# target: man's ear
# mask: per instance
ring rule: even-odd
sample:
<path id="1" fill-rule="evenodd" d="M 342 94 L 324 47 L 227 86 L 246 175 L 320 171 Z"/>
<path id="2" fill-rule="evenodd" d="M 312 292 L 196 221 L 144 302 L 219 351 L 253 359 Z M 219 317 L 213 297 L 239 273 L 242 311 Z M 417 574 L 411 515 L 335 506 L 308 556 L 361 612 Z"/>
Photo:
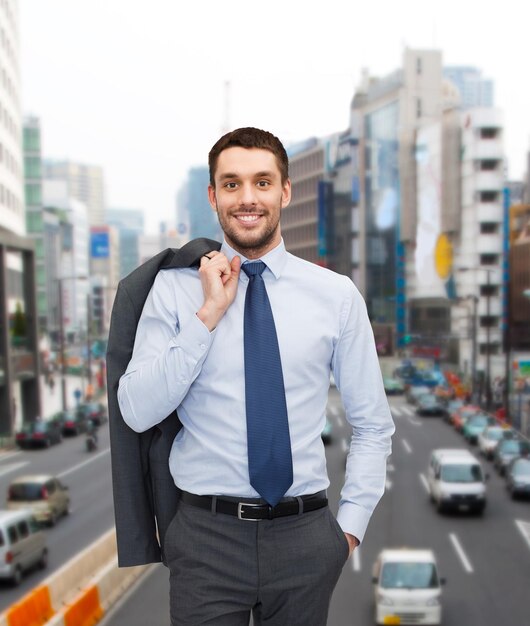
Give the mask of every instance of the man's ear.
<path id="1" fill-rule="evenodd" d="M 281 207 L 282 209 L 289 205 L 289 204 L 291 200 L 291 183 L 290 179 L 287 179 L 283 185 L 282 188 L 282 196 Z"/>
<path id="2" fill-rule="evenodd" d="M 208 188 L 208 199 L 211 206 L 214 211 L 217 212 L 217 205 L 215 188 L 211 185 L 209 185 Z"/>

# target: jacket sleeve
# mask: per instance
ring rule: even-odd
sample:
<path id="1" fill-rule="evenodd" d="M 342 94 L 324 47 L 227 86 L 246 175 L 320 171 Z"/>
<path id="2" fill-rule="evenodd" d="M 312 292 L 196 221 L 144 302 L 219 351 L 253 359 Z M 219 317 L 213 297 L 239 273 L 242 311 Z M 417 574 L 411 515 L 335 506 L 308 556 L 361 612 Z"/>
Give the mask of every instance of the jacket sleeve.
<path id="1" fill-rule="evenodd" d="M 120 283 L 117 291 L 112 313 L 107 354 L 107 383 L 113 490 L 119 566 L 131 566 L 161 561 L 161 554 L 156 527 L 148 459 L 148 452 L 154 432 L 153 428 L 141 434 L 136 433 L 126 425 L 120 412 L 117 396 L 119 380 L 126 369 L 131 357 L 138 319 L 138 314 L 125 287 Z"/>

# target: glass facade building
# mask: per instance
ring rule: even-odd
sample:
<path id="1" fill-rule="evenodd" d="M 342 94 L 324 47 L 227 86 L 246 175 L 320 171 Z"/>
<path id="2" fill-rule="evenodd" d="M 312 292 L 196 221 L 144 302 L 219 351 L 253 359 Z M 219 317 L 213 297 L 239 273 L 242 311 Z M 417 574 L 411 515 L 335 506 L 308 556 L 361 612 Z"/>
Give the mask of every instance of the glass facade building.
<path id="1" fill-rule="evenodd" d="M 369 315 L 373 323 L 396 324 L 396 293 L 398 285 L 398 267 L 395 261 L 397 256 L 399 237 L 399 225 L 401 209 L 400 181 L 398 159 L 399 146 L 398 141 L 399 103 L 396 101 L 365 116 L 365 140 L 364 151 L 365 173 L 364 183 L 365 187 L 366 274 L 366 299 Z M 401 282 L 403 277 L 399 276 Z"/>

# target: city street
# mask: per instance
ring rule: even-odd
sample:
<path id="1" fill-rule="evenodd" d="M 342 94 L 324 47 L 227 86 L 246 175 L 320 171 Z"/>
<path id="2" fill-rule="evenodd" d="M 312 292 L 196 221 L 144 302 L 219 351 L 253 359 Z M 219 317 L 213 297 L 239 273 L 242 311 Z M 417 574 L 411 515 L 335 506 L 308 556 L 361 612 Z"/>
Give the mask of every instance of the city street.
<path id="1" fill-rule="evenodd" d="M 111 484 L 110 454 L 109 445 L 108 426 L 106 422 L 99 430 L 99 448 L 93 453 L 86 452 L 84 435 L 65 437 L 62 443 L 51 448 L 9 452 L 0 454 L 0 508 L 5 508 L 7 488 L 11 480 L 16 477 L 29 474 L 49 473 L 59 477 L 62 482 L 69 487 L 71 502 L 70 515 L 59 520 L 55 527 L 44 529 L 48 536 L 49 564 L 47 570 L 31 572 L 17 589 L 6 583 L 0 583 L 0 611 L 2 611 L 37 585 L 40 581 L 98 538 L 114 525 Z"/>
<path id="2" fill-rule="evenodd" d="M 333 598 L 328 621 L 328 626 L 368 626 L 374 623 L 371 575 L 371 567 L 380 548 L 393 546 L 428 547 L 434 550 L 439 563 L 440 574 L 447 579 L 442 601 L 444 626 L 524 626 L 528 624 L 527 582 L 530 569 L 530 502 L 512 502 L 507 495 L 503 481 L 487 461 L 483 461 L 485 470 L 491 475 L 488 484 L 488 506 L 483 518 L 454 515 L 439 515 L 429 501 L 425 480 L 429 452 L 436 447 L 467 447 L 463 439 L 440 418 L 418 418 L 411 407 L 400 397 L 390 399 L 397 427 L 392 454 L 388 466 L 387 491 L 374 515 L 363 545 L 346 564 Z M 157 565 L 130 592 L 123 601 L 102 623 L 106 626 L 143 626 L 147 624 L 168 625 L 168 572 L 163 566 Z M 328 494 L 335 512 L 343 474 L 348 432 L 337 389 L 331 388 L 328 408 L 333 425 L 333 442 L 327 449 L 329 475 L 332 483 Z"/>

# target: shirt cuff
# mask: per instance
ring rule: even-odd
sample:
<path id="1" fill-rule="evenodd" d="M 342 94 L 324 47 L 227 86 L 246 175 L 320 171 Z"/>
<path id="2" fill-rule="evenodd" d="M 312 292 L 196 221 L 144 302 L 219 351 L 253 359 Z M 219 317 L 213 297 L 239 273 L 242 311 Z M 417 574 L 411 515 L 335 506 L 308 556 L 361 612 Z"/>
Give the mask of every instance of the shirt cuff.
<path id="1" fill-rule="evenodd" d="M 192 315 L 185 327 L 181 328 L 179 334 L 171 340 L 171 345 L 182 349 L 185 354 L 189 356 L 192 360 L 197 362 L 203 359 L 208 352 L 215 331 L 210 332 L 200 319 L 196 315 Z"/>
<path id="2" fill-rule="evenodd" d="M 337 521 L 344 532 L 351 534 L 357 538 L 361 544 L 362 542 L 369 522 L 372 514 L 365 509 L 351 502 L 342 502 L 339 506 L 337 517 Z"/>

